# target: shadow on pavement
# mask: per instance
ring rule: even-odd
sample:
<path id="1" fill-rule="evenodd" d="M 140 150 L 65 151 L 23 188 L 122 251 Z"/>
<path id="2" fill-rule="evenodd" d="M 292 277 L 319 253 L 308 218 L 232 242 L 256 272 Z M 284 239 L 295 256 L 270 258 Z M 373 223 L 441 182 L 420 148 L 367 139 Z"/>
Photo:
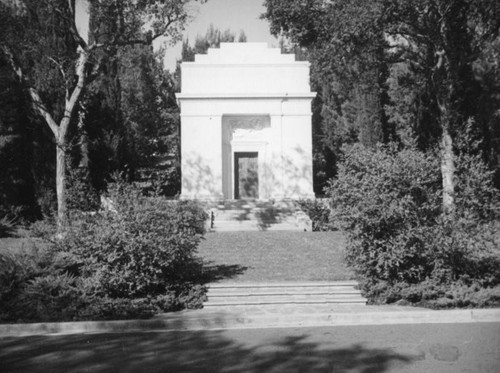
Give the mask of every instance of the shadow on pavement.
<path id="1" fill-rule="evenodd" d="M 0 339 L 0 359 L 3 372 L 149 372 L 340 372 L 383 372 L 396 365 L 412 363 L 413 357 L 398 354 L 391 350 L 367 348 L 360 344 L 338 349 L 324 348 L 319 344 L 306 341 L 307 335 L 288 337 L 262 344 L 246 345 L 224 336 L 222 331 L 200 331 L 196 332 L 141 333 L 30 337 L 24 338 L 8 338 Z"/>

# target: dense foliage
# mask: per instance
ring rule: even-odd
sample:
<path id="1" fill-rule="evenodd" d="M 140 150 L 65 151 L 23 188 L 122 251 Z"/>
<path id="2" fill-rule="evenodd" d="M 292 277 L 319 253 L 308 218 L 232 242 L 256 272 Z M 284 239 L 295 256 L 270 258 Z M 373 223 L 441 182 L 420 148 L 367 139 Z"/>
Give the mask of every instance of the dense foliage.
<path id="1" fill-rule="evenodd" d="M 189 39 L 183 40 L 181 54 L 181 58 L 177 60 L 176 66 L 174 74 L 177 85 L 176 88 L 177 92 L 180 92 L 182 84 L 182 80 L 180 64 L 183 62 L 191 62 L 195 60 L 195 54 L 206 54 L 209 48 L 219 48 L 221 43 L 230 42 L 247 42 L 247 37 L 243 30 L 240 31 L 238 38 L 236 38 L 236 33 L 229 29 L 223 30 L 217 28 L 211 23 L 204 35 L 197 35 L 193 44 Z"/>
<path id="2" fill-rule="evenodd" d="M 286 37 L 307 50 L 308 58 L 311 62 L 311 78 L 314 89 L 318 91 L 317 108 L 321 114 L 321 124 L 315 131 L 338 158 L 343 144 L 359 142 L 367 146 L 374 146 L 377 142 L 398 141 L 409 144 L 416 142 L 421 150 L 429 150 L 443 144 L 443 139 L 449 135 L 442 157 L 448 159 L 448 165 L 442 172 L 450 174 L 454 172 L 452 144 L 472 117 L 475 131 L 482 139 L 483 158 L 491 169 L 495 171 L 496 185 L 500 187 L 500 125 L 498 112 L 500 108 L 499 91 L 500 86 L 498 61 L 500 20 L 500 2 L 492 0 L 434 0 L 415 2 L 403 0 L 379 0 L 367 2 L 362 0 L 344 0 L 327 2 L 320 0 L 267 0 L 265 17 L 270 23 L 272 33 Z M 448 185 L 448 192 L 453 198 L 453 185 Z"/>
<path id="3" fill-rule="evenodd" d="M 393 302 L 401 300 L 435 306 L 455 306 L 499 304 L 500 298 L 500 237 L 497 233 L 498 224 L 495 220 L 500 215 L 500 202 L 498 190 L 493 187 L 491 177 L 479 156 L 460 163 L 462 167 L 458 172 L 457 215 L 452 219 L 441 214 L 440 199 L 440 187 L 441 183 L 437 157 L 412 149 L 398 150 L 394 145 L 372 149 L 358 145 L 345 149 L 345 157 L 339 168 L 338 178 L 332 181 L 328 191 L 333 205 L 332 219 L 348 234 L 347 261 L 361 278 L 364 291 L 373 302 Z M 480 288 L 483 294 L 477 298 L 477 292 Z"/>
<path id="4" fill-rule="evenodd" d="M 0 1 L 0 155 L 0 237 L 13 233 L 17 222 L 49 217 L 34 230 L 54 235 L 53 214 L 64 201 L 64 217 L 70 216 L 68 231 L 47 247 L 16 255 L 0 253 L 0 320 L 38 320 L 139 317 L 200 302 L 203 291 L 196 283 L 198 265 L 194 254 L 203 226 L 204 214 L 195 204 L 167 202 L 157 194 L 175 196 L 179 191 L 179 115 L 173 92 L 181 86 L 179 69 L 173 74 L 163 71 L 162 52 L 154 53 L 150 43 L 161 34 L 178 41 L 187 19 L 186 0 L 150 1 L 90 0 L 90 35 L 80 35 L 75 23 L 75 1 L 58 0 L 26 0 L 15 2 Z M 319 195 L 326 184 L 332 207 L 318 201 L 301 201 L 301 207 L 311 216 L 315 230 L 344 229 L 348 235 L 347 260 L 360 276 L 365 293 L 375 302 L 407 302 L 440 306 L 476 306 L 498 304 L 500 297 L 498 237 L 500 170 L 500 3 L 496 0 L 424 0 L 417 2 L 402 0 L 265 0 L 272 33 L 286 37 L 292 44 L 290 48 L 311 62 L 311 83 L 318 96 L 313 103 L 314 189 Z M 205 35 L 183 43 L 182 59 L 187 61 L 224 41 L 236 41 L 236 34 L 211 26 Z M 95 213 L 112 174 L 116 169 L 142 184 L 142 192 L 123 183 L 109 187 L 108 210 Z M 242 32 L 238 41 L 247 40 Z"/>
<path id="5" fill-rule="evenodd" d="M 73 109 L 68 127 L 62 139 L 55 138 L 51 127 L 46 124 L 30 94 L 32 88 L 37 92 L 54 122 L 62 121 L 65 103 L 76 83 L 76 35 L 73 30 L 71 1 L 21 1 L 22 7 L 14 8 L 0 1 L 0 22 L 4 26 L 0 41 L 0 84 L 3 88 L 0 97 L 0 205 L 0 219 L 32 220 L 51 215 L 57 210 L 56 189 L 56 160 L 54 156 L 54 143 L 65 142 L 57 148 L 64 150 L 67 178 L 63 184 L 69 188 L 74 187 L 74 175 L 85 175 L 77 182 L 81 192 L 88 191 L 92 195 L 105 189 L 106 184 L 114 170 L 127 171 L 131 178 L 142 182 L 151 189 L 173 196 L 179 193 L 178 110 L 174 95 L 173 77 L 163 69 L 163 48 L 155 53 L 141 30 L 137 19 L 123 26 L 120 39 L 110 40 L 110 34 L 103 32 L 106 27 L 118 31 L 113 24 L 121 12 L 129 12 L 129 3 L 121 2 L 121 8 L 114 13 L 106 7 L 113 2 L 91 2 L 92 29 L 89 38 L 89 60 L 86 64 L 84 86 Z M 172 11 L 172 24 L 165 30 L 174 40 L 185 22 L 184 1 L 171 1 L 168 9 L 157 9 L 154 18 L 165 12 Z M 146 11 L 151 2 L 143 2 L 141 11 Z M 66 198 L 72 198 L 73 192 L 68 189 Z M 17 63 L 21 70 L 12 69 Z M 68 208 L 82 207 L 72 204 Z M 21 78 L 16 72 L 22 72 Z"/>
<path id="6" fill-rule="evenodd" d="M 330 202 L 328 198 L 320 198 L 312 200 L 300 200 L 297 202 L 301 210 L 311 219 L 312 227 L 312 231 L 318 232 L 335 230 L 336 229 L 331 219 L 331 213 Z"/>
<path id="7" fill-rule="evenodd" d="M 122 0 L 87 1 L 82 8 L 80 2 L 57 0 L 24 0 L 17 2 L 0 2 L 0 20 L 3 26 L 0 36 L 0 58 L 8 71 L 14 76 L 25 97 L 24 102 L 40 120 L 52 136 L 52 148 L 56 150 L 55 165 L 55 194 L 57 198 L 57 224 L 60 231 L 64 230 L 67 222 L 67 205 L 66 201 L 67 171 L 74 168 L 76 161 L 69 158 L 76 155 L 81 158 L 78 166 L 89 167 L 89 161 L 103 158 L 92 158 L 97 152 L 92 151 L 92 130 L 98 133 L 97 149 L 111 152 L 113 157 L 103 157 L 111 162 L 117 159 L 138 168 L 145 157 L 143 142 L 134 140 L 152 139 L 145 127 L 158 131 L 158 123 L 167 120 L 159 111 L 166 109 L 162 94 L 156 95 L 159 87 L 151 84 L 154 73 L 159 73 L 160 69 L 151 69 L 152 53 L 152 42 L 161 37 L 171 41 L 178 40 L 188 17 L 186 6 L 189 0 L 149 1 Z M 128 74 L 142 73 L 141 80 L 136 77 L 126 80 L 123 67 L 130 64 L 139 65 L 137 69 L 129 68 Z M 98 117 L 99 126 L 88 125 L 92 120 L 86 114 L 94 115 L 94 123 Z M 145 120 L 143 126 L 137 126 L 136 120 L 139 115 Z M 125 93 L 129 93 L 140 100 L 134 102 Z M 135 155 L 139 155 L 139 165 L 133 163 Z M 165 133 L 156 133 L 159 139 L 164 140 Z M 102 129 L 101 122 L 106 122 L 109 127 Z M 97 79 L 99 83 L 91 88 L 91 83 Z M 131 152 L 129 144 L 138 144 Z M 111 167 L 119 168 L 120 164 L 115 162 Z M 140 97 L 147 91 L 153 95 Z M 122 90 L 122 83 L 127 86 L 128 90 Z M 134 46 L 140 46 L 139 51 L 134 50 Z"/>
<path id="8" fill-rule="evenodd" d="M 266 12 L 263 17 L 269 20 L 272 33 L 285 37 L 305 52 L 311 63 L 311 82 L 319 94 L 313 106 L 313 132 L 333 154 L 332 180 L 327 190 L 332 202 L 331 221 L 348 233 L 347 258 L 362 280 L 365 292 L 374 301 L 407 301 L 438 306 L 492 305 L 499 302 L 498 244 L 493 243 L 498 230 L 500 174 L 500 81 L 499 76 L 500 2 L 492 0 L 423 0 L 418 2 L 402 0 L 340 0 L 336 1 L 308 0 L 265 0 Z M 316 151 L 322 148 L 315 142 Z"/>
<path id="9" fill-rule="evenodd" d="M 111 186 L 109 194 L 110 201 L 109 209 L 95 214 L 81 214 L 72 216 L 72 224 L 63 239 L 56 240 L 45 248 L 15 255 L 0 253 L 1 288 L 0 293 L 0 320 L 13 321 L 108 319 L 147 317 L 159 312 L 200 306 L 204 296 L 204 289 L 200 283 L 200 266 L 195 254 L 197 247 L 205 228 L 206 213 L 193 202 L 171 202 L 159 197 L 145 197 L 133 185 L 120 182 Z"/>

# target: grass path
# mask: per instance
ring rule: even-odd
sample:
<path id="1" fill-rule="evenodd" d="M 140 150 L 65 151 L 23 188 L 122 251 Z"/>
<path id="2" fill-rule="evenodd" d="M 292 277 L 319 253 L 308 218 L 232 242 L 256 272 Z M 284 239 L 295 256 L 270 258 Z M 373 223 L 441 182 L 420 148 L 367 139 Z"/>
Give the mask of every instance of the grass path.
<path id="1" fill-rule="evenodd" d="M 341 232 L 302 232 L 269 231 L 265 232 L 230 232 L 208 233 L 199 248 L 199 254 L 205 260 L 208 269 L 220 275 L 213 276 L 216 280 L 247 281 L 308 281 L 345 280 L 354 278 L 352 272 L 345 266 L 343 258 L 344 254 L 345 240 Z"/>

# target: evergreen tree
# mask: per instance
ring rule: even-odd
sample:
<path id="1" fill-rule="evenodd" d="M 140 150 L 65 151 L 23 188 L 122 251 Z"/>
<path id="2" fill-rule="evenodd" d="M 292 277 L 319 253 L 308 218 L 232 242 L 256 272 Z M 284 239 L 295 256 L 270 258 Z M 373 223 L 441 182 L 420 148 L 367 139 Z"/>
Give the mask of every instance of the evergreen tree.
<path id="1" fill-rule="evenodd" d="M 79 33 L 76 23 L 75 1 L 51 0 L 24 0 L 19 8 L 9 3 L 0 3 L 0 11 L 4 29 L 0 37 L 1 52 L 26 89 L 35 110 L 43 119 L 52 132 L 56 145 L 56 183 L 59 231 L 66 225 L 66 171 L 71 141 L 70 136 L 74 129 L 76 120 L 75 115 L 85 89 L 92 78 L 101 72 L 100 53 L 112 51 L 127 45 L 149 45 L 161 35 L 177 39 L 188 17 L 185 8 L 186 0 L 154 1 L 155 0 L 141 1 L 130 0 L 117 2 L 112 0 L 99 1 L 89 0 L 89 10 L 92 18 L 91 37 Z M 147 23 L 149 31 L 143 32 L 141 27 Z"/>
<path id="2" fill-rule="evenodd" d="M 498 39 L 500 23 L 500 2 L 493 0 L 428 0 L 417 2 L 402 0 L 350 1 L 294 0 L 285 2 L 281 0 L 266 0 L 266 17 L 271 23 L 271 31 L 275 34 L 283 33 L 293 41 L 309 48 L 314 80 L 320 82 L 323 105 L 324 131 L 334 150 L 338 144 L 356 140 L 366 145 L 395 137 L 397 127 L 399 136 L 407 143 L 417 142 L 421 148 L 430 148 L 438 144 L 441 150 L 441 172 L 443 183 L 443 212 L 452 215 L 455 208 L 455 159 L 457 151 L 454 141 L 470 122 L 475 124 L 475 134 L 480 139 L 497 139 L 498 119 L 493 119 L 499 107 L 494 93 L 498 83 L 488 86 L 479 82 L 480 74 L 474 71 L 484 60 L 489 76 L 495 77 L 495 68 L 487 54 Z M 494 148 L 494 142 L 484 141 L 488 157 L 497 159 L 499 150 Z M 483 102 L 491 105 L 485 111 Z"/>

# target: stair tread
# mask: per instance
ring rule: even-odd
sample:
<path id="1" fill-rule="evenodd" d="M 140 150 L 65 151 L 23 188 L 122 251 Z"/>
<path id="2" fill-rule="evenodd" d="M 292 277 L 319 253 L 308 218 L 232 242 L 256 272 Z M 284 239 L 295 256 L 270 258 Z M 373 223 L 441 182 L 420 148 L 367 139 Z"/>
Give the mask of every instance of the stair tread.
<path id="1" fill-rule="evenodd" d="M 223 288 L 285 288 L 290 287 L 294 288 L 301 287 L 305 288 L 318 287 L 338 286 L 342 287 L 346 287 L 350 286 L 353 287 L 358 285 L 357 281 L 349 280 L 343 281 L 317 281 L 297 282 L 293 281 L 273 282 L 240 282 L 242 283 L 235 282 L 213 283 L 209 284 L 208 289 Z"/>
<path id="2" fill-rule="evenodd" d="M 292 291 L 284 292 L 276 291 L 272 292 L 264 291 L 255 291 L 241 292 L 233 291 L 235 292 L 227 291 L 211 291 L 207 293 L 211 296 L 274 296 L 302 296 L 306 295 L 313 296 L 325 295 L 350 294 L 360 294 L 360 291 L 355 289 L 338 289 L 340 290 L 324 291 Z"/>
<path id="3" fill-rule="evenodd" d="M 249 300 L 251 299 L 256 300 L 265 299 L 265 300 L 276 299 L 326 299 L 351 298 L 362 297 L 360 293 L 338 293 L 336 294 L 274 294 L 262 294 L 250 295 L 246 294 L 238 295 L 234 295 L 222 294 L 218 295 L 208 294 L 207 297 L 209 300 L 216 299 L 224 299 L 245 300 Z"/>
<path id="4" fill-rule="evenodd" d="M 234 282 L 209 284 L 207 295 L 208 299 L 203 306 L 210 307 L 255 306 L 264 305 L 268 306 L 277 305 L 294 305 L 349 304 L 366 304 L 367 300 L 361 294 L 360 290 L 355 288 L 359 284 L 353 280 L 345 280 L 343 281 L 310 281 L 304 282 L 300 281 L 272 282 L 267 283 L 257 282 L 250 282 L 238 283 Z"/>
<path id="5" fill-rule="evenodd" d="M 309 217 L 301 210 L 296 201 L 265 201 L 257 200 L 253 201 L 239 200 L 228 200 L 210 203 L 206 203 L 206 208 L 212 217 L 211 226 L 210 230 L 216 232 L 241 231 L 311 231 L 311 223 Z"/>
<path id="6" fill-rule="evenodd" d="M 208 301 L 204 303 L 204 307 L 217 306 L 234 306 L 257 305 L 271 305 L 275 304 L 279 305 L 294 304 L 326 304 L 347 303 L 351 303 L 356 304 L 360 303 L 365 304 L 367 299 L 361 298 L 357 299 L 349 299 L 327 300 L 310 301 L 292 300 L 283 301 L 263 302 L 229 302 L 231 301 L 223 302 L 212 302 Z"/>

